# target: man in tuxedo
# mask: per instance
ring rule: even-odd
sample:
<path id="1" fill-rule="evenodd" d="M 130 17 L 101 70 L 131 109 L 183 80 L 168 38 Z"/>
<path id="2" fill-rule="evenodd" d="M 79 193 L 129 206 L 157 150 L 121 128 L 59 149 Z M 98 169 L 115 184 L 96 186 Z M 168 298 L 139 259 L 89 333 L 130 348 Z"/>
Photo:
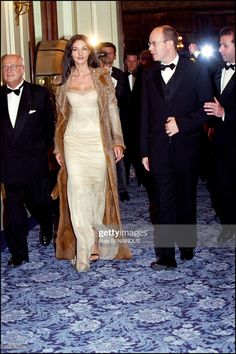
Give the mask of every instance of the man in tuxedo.
<path id="1" fill-rule="evenodd" d="M 150 172 L 146 171 L 142 163 L 140 152 L 140 125 L 141 107 L 142 73 L 143 69 L 139 63 L 139 57 L 137 53 L 131 51 L 125 53 L 124 57 L 125 71 L 125 93 L 121 109 L 121 121 L 125 145 L 126 147 L 124 159 L 124 162 L 126 174 L 126 181 L 128 186 L 129 184 L 130 169 L 132 164 L 134 168 L 138 186 L 144 186 L 146 190 L 149 200 L 149 211 L 151 222 L 152 220 L 157 208 L 153 195 L 152 181 L 150 177 Z"/>
<path id="2" fill-rule="evenodd" d="M 214 78 L 217 71 L 222 64 L 222 60 L 219 54 L 212 51 L 212 53 L 208 52 L 205 48 L 200 48 L 197 44 L 192 42 L 188 45 L 189 53 L 189 59 L 207 68 L 213 87 L 214 87 Z M 206 180 L 209 172 L 210 161 L 211 157 L 210 154 L 209 129 L 208 123 L 205 123 L 203 132 L 202 133 L 202 140 L 203 140 L 201 156 L 201 162 L 200 171 L 199 171 L 201 179 Z M 209 47 L 208 51 L 210 51 Z"/>
<path id="3" fill-rule="evenodd" d="M 98 44 L 97 49 L 101 55 L 100 60 L 102 65 L 108 69 L 112 78 L 113 84 L 114 82 L 115 91 L 119 109 L 120 119 L 122 114 L 121 110 L 122 102 L 124 95 L 125 91 L 124 84 L 124 72 L 120 69 L 112 65 L 116 58 L 116 47 L 113 43 L 109 42 L 102 42 Z M 127 188 L 125 172 L 125 168 L 123 159 L 116 164 L 118 187 L 118 191 L 120 199 L 122 202 L 131 200 Z"/>
<path id="4" fill-rule="evenodd" d="M 1 116 L 0 123 L 1 183 L 3 183 L 5 192 L 5 208 L 6 222 L 4 226 L 4 232 L 9 250 L 12 256 L 8 262 L 8 265 L 15 266 L 20 266 L 24 261 L 29 262 L 27 238 L 28 230 L 28 219 L 27 208 L 31 214 L 40 223 L 40 240 L 41 244 L 47 246 L 51 242 L 53 233 L 52 226 L 52 218 L 48 161 L 48 150 L 53 142 L 54 130 L 54 112 L 50 97 L 49 92 L 45 87 L 27 82 L 23 79 L 25 70 L 22 56 L 15 54 L 7 54 L 2 57 L 2 75 L 4 84 L 0 89 L 0 98 Z"/>
<path id="5" fill-rule="evenodd" d="M 131 164 L 134 167 L 138 185 L 144 185 L 143 176 L 143 166 L 141 160 L 139 148 L 140 140 L 139 138 L 140 134 L 140 123 L 141 101 L 141 71 L 139 68 L 138 54 L 130 52 L 125 54 L 124 58 L 125 66 L 125 94 L 122 108 L 121 121 L 124 138 L 126 149 L 124 158 L 124 162 L 126 173 L 126 183 L 129 184 L 129 180 Z"/>
<path id="6" fill-rule="evenodd" d="M 212 130 L 211 139 L 211 165 L 209 179 L 208 183 L 214 206 L 219 216 L 221 224 L 223 225 L 222 231 L 218 237 L 218 241 L 222 242 L 231 239 L 235 235 L 236 227 L 236 214 L 235 210 L 236 190 L 236 114 L 235 91 L 235 29 L 232 27 L 224 27 L 220 32 L 220 44 L 219 51 L 225 64 L 215 75 L 216 96 L 213 101 L 206 102 L 204 106 L 206 112 L 211 118 L 211 126 Z"/>
<path id="7" fill-rule="evenodd" d="M 143 72 L 142 83 L 141 144 L 141 152 L 144 167 L 151 172 L 154 184 L 157 208 L 156 223 L 154 230 L 154 247 L 157 260 L 150 265 L 153 270 L 171 269 L 177 266 L 175 255 L 175 243 L 179 247 L 181 260 L 191 260 L 194 256 L 194 250 L 197 241 L 196 222 L 196 196 L 201 136 L 202 129 L 207 117 L 203 107 L 204 103 L 213 97 L 212 87 L 206 68 L 200 66 L 183 57 L 179 56 L 177 52 L 178 35 L 175 29 L 167 25 L 163 25 L 153 29 L 149 37 L 149 49 L 156 63 Z"/>

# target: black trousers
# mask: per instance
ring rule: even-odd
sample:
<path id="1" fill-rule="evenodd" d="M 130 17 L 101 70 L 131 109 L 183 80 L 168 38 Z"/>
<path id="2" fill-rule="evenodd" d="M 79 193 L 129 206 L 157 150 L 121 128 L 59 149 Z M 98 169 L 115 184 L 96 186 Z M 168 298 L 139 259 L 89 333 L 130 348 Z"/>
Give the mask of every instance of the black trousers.
<path id="1" fill-rule="evenodd" d="M 214 152 L 211 157 L 211 160 L 209 161 L 208 182 L 208 189 L 210 193 L 211 197 L 212 205 L 220 219 L 221 225 L 233 225 L 235 229 L 236 221 L 235 201 L 236 199 L 236 162 L 234 157 L 227 156 L 222 154 L 222 152 L 218 153 Z"/>
<path id="2" fill-rule="evenodd" d="M 177 244 L 180 250 L 188 248 L 194 249 L 197 241 L 196 220 L 196 204 L 197 178 L 197 173 L 191 170 L 181 171 L 173 170 L 165 174 L 152 174 L 154 189 L 155 187 L 155 192 L 154 196 L 156 200 L 155 203 L 157 204 L 156 219 L 154 225 L 154 247 L 156 256 L 168 262 L 175 260 L 175 244 Z"/>
<path id="3" fill-rule="evenodd" d="M 51 190 L 49 177 L 47 174 L 27 183 L 4 183 L 6 198 L 4 208 L 5 208 L 4 215 L 4 231 L 8 248 L 12 256 L 19 256 L 25 257 L 28 253 L 27 235 L 29 230 L 27 209 L 33 217 L 37 220 L 41 227 L 47 230 L 52 230 L 52 201 L 50 195 Z"/>
<path id="4" fill-rule="evenodd" d="M 126 181 L 127 185 L 129 185 L 129 181 L 130 171 L 131 165 L 133 164 L 135 171 L 136 176 L 138 184 L 139 185 L 143 184 L 143 186 L 145 182 L 144 179 L 144 171 L 145 171 L 139 154 L 138 151 L 134 151 L 133 149 L 129 149 L 129 147 L 127 147 L 127 148 L 125 151 L 124 161 L 126 177 Z"/>

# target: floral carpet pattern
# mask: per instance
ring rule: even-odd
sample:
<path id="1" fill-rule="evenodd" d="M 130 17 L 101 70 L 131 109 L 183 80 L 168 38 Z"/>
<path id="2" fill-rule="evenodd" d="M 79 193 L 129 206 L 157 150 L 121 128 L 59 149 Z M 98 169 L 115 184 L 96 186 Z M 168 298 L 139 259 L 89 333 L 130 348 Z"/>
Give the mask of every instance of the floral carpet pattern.
<path id="1" fill-rule="evenodd" d="M 98 261 L 92 263 L 90 271 L 78 274 L 72 267 L 69 261 L 55 260 L 53 243 L 45 248 L 39 244 L 39 228 L 37 224 L 29 233 L 30 262 L 16 268 L 7 267 L 9 253 L 7 249 L 2 251 L 1 264 L 2 288 L 1 353 L 158 353 L 235 353 L 235 245 L 229 241 L 221 245 L 217 244 L 217 236 L 221 229 L 214 216 L 209 197 L 204 181 L 199 181 L 198 196 L 198 233 L 199 243 L 193 260 L 184 262 L 179 259 L 179 250 L 176 250 L 178 267 L 174 270 L 154 272 L 149 266 L 151 261 L 155 260 L 152 242 L 152 226 L 149 220 L 148 202 L 144 188 L 138 186 L 133 178 L 129 187 L 130 201 L 120 205 L 123 227 L 129 235 L 128 239 L 134 258 L 128 261 Z"/>

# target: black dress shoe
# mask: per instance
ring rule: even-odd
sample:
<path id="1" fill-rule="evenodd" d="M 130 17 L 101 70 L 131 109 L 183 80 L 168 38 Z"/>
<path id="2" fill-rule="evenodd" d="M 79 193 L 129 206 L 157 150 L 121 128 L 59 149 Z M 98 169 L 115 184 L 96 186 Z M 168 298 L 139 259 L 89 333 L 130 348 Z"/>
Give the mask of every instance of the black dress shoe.
<path id="1" fill-rule="evenodd" d="M 44 246 L 48 246 L 50 244 L 53 237 L 53 233 L 50 231 L 51 232 L 40 231 L 40 237 L 39 235 L 40 243 L 40 244 Z"/>
<path id="2" fill-rule="evenodd" d="M 21 265 L 24 261 L 27 262 L 29 262 L 29 257 L 27 256 L 12 256 L 9 260 L 7 264 L 10 266 L 16 267 Z"/>
<path id="3" fill-rule="evenodd" d="M 53 237 L 53 219 L 47 219 L 49 220 L 45 220 L 40 223 L 40 231 L 39 238 L 40 244 L 44 246 L 48 246 L 51 242 Z"/>
<path id="4" fill-rule="evenodd" d="M 176 268 L 177 266 L 177 264 L 175 260 L 171 261 L 164 261 L 160 259 L 155 260 L 157 261 L 152 262 L 150 266 L 153 270 L 157 271 L 164 270 L 172 270 Z"/>
<path id="5" fill-rule="evenodd" d="M 194 254 L 193 249 L 189 249 L 185 248 L 187 249 L 181 249 L 180 252 L 180 259 L 183 260 L 192 260 L 194 256 Z"/>
<path id="6" fill-rule="evenodd" d="M 120 194 L 119 192 L 120 199 L 122 202 L 127 201 L 131 200 L 130 199 L 128 192 L 121 192 Z"/>

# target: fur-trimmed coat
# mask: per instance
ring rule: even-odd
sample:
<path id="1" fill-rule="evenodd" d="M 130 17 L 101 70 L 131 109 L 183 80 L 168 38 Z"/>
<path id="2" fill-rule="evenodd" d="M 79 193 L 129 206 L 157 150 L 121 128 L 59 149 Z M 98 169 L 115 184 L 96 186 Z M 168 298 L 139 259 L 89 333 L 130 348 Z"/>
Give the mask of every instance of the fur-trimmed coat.
<path id="1" fill-rule="evenodd" d="M 106 68 L 91 68 L 91 75 L 98 95 L 99 117 L 102 141 L 104 151 L 106 159 L 107 169 L 107 178 L 105 202 L 105 209 L 103 221 L 104 225 L 116 225 L 120 227 L 120 219 L 119 202 L 117 188 L 117 179 L 113 148 L 116 146 L 121 146 L 125 149 L 121 127 L 114 86 L 109 73 Z M 51 196 L 55 199 L 59 193 L 60 209 L 60 215 L 56 241 L 56 259 L 73 259 L 76 251 L 76 241 L 71 222 L 67 196 L 67 172 L 64 160 L 64 150 L 63 141 L 64 135 L 70 114 L 70 107 L 67 98 L 67 93 L 73 72 L 73 68 L 71 74 L 65 83 L 60 86 L 60 77 L 55 78 L 55 95 L 57 111 L 57 119 L 55 135 L 55 146 L 54 153 L 61 153 L 63 162 L 57 176 L 57 184 Z M 132 257 L 129 248 L 125 242 L 120 242 L 117 255 L 114 259 L 129 259 Z"/>

